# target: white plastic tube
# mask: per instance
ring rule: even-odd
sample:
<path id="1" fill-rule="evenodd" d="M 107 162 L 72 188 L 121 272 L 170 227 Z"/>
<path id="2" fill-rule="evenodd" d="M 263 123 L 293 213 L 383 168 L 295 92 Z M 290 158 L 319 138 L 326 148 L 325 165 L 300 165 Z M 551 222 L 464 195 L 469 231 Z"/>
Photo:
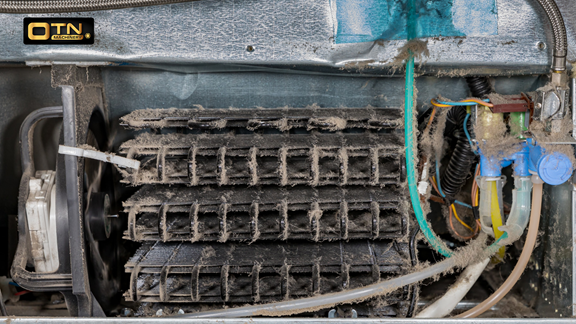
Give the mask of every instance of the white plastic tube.
<path id="1" fill-rule="evenodd" d="M 499 227 L 500 230 L 508 233 L 508 239 L 501 241 L 505 244 L 510 244 L 519 239 L 524 232 L 530 217 L 531 205 L 530 207 L 531 200 L 532 182 L 530 177 L 515 177 L 514 183 L 515 187 L 512 192 L 513 198 L 512 206 L 506 223 L 507 224 Z"/>
<path id="2" fill-rule="evenodd" d="M 427 307 L 416 316 L 416 318 L 441 318 L 450 314 L 452 311 L 468 292 L 477 280 L 491 259 L 487 257 L 485 260 L 469 266 L 464 270 L 455 283 L 446 293 L 443 297 L 439 299 Z"/>

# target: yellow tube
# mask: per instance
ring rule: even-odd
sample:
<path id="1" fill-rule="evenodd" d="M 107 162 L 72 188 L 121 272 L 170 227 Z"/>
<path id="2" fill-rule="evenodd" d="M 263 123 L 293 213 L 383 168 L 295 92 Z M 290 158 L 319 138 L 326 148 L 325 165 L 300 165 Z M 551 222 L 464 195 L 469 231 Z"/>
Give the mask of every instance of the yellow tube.
<path id="1" fill-rule="evenodd" d="M 502 236 L 503 232 L 498 228 L 503 225 L 502 217 L 499 202 L 497 189 L 497 181 L 490 181 L 491 189 L 491 214 L 492 226 L 496 239 L 498 239 Z M 497 260 L 492 260 L 496 263 L 500 262 L 500 261 L 504 260 L 505 254 L 505 248 L 503 245 L 499 250 L 497 256 L 496 254 L 494 258 Z"/>

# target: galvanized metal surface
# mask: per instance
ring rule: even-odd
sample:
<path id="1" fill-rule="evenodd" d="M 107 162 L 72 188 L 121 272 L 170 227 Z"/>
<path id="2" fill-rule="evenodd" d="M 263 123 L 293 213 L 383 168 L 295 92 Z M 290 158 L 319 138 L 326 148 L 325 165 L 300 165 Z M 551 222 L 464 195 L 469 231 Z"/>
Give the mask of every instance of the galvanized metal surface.
<path id="1" fill-rule="evenodd" d="M 360 319 L 336 318 L 332 319 L 324 318 L 243 318 L 209 319 L 179 319 L 176 317 L 166 318 L 83 318 L 79 320 L 86 324 L 112 323 L 125 324 L 195 324 L 258 324 L 262 323 L 279 324 L 346 324 L 368 323 L 399 324 L 423 323 L 432 324 L 460 323 L 489 324 L 518 324 L 527 322 L 537 324 L 555 324 L 574 323 L 572 319 L 495 319 L 386 319 L 382 319 L 364 318 Z M 59 324 L 78 323 L 79 319 L 69 318 L 21 318 L 7 318 L 2 321 L 8 324 Z"/>
<path id="2" fill-rule="evenodd" d="M 402 40 L 380 41 L 349 44 L 334 44 L 334 20 L 330 0 L 280 0 L 276 1 L 258 0 L 243 1 L 235 0 L 204 0 L 195 2 L 110 11 L 49 15 L 0 14 L 2 25 L 0 32 L 0 56 L 2 62 L 22 62 L 79 61 L 100 63 L 107 62 L 119 64 L 160 65 L 164 68 L 185 71 L 191 68 L 190 64 L 203 65 L 210 63 L 265 65 L 285 65 L 290 64 L 313 65 L 315 70 L 321 67 L 348 67 L 361 69 L 390 65 L 406 41 Z M 497 1 L 498 21 L 498 36 L 489 36 L 427 39 L 430 56 L 420 60 L 426 63 L 423 68 L 430 72 L 463 74 L 478 66 L 476 73 L 497 74 L 539 72 L 546 72 L 551 64 L 552 39 L 544 13 L 535 0 Z M 24 45 L 22 39 L 23 19 L 27 16 L 40 16 L 93 17 L 95 21 L 96 44 L 89 46 Z M 576 59 L 575 50 L 576 7 L 570 4 L 572 0 L 557 0 L 569 30 L 569 59 Z"/>

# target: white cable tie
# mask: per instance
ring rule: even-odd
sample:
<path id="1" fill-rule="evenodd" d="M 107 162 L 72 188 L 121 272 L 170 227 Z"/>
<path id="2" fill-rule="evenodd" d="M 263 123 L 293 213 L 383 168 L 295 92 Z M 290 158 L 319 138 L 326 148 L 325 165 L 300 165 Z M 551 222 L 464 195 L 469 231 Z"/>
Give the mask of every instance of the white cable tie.
<path id="1" fill-rule="evenodd" d="M 87 158 L 97 160 L 114 164 L 120 167 L 132 168 L 133 169 L 138 170 L 140 166 L 140 161 L 135 160 L 122 157 L 109 153 L 102 152 L 94 150 L 82 149 L 82 148 L 59 145 L 58 153 L 61 154 Z"/>

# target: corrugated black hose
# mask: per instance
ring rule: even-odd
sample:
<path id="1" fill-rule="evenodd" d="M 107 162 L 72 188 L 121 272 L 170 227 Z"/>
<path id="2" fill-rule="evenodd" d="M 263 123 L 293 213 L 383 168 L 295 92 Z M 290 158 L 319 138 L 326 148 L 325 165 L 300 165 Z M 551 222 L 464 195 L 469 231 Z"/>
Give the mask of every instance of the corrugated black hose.
<path id="1" fill-rule="evenodd" d="M 454 106 L 449 112 L 447 116 L 447 123 L 445 136 L 450 136 L 452 133 L 456 138 L 456 143 L 448 164 L 441 178 L 441 186 L 448 202 L 451 203 L 456 199 L 456 196 L 466 181 L 472 165 L 474 161 L 475 156 L 464 132 L 463 125 L 466 115 L 466 109 L 460 106 Z M 468 130 L 471 130 L 470 120 L 468 122 Z"/>
<path id="2" fill-rule="evenodd" d="M 444 135 L 446 137 L 454 136 L 456 139 L 456 143 L 448 165 L 441 179 L 441 186 L 448 202 L 452 203 L 462 187 L 465 183 L 475 158 L 475 155 L 470 146 L 463 128 L 463 124 L 467 114 L 465 108 L 456 106 L 452 108 L 448 113 Z M 488 78 L 479 76 L 466 77 L 466 81 L 470 89 L 471 95 L 478 98 L 484 98 L 492 92 L 492 87 Z M 469 119 L 467 124 L 467 128 L 471 136 L 475 136 Z"/>
<path id="3" fill-rule="evenodd" d="M 466 81 L 470 89 L 472 96 L 479 98 L 483 98 L 492 92 L 492 87 L 487 77 L 473 76 L 468 78 L 467 76 Z"/>

